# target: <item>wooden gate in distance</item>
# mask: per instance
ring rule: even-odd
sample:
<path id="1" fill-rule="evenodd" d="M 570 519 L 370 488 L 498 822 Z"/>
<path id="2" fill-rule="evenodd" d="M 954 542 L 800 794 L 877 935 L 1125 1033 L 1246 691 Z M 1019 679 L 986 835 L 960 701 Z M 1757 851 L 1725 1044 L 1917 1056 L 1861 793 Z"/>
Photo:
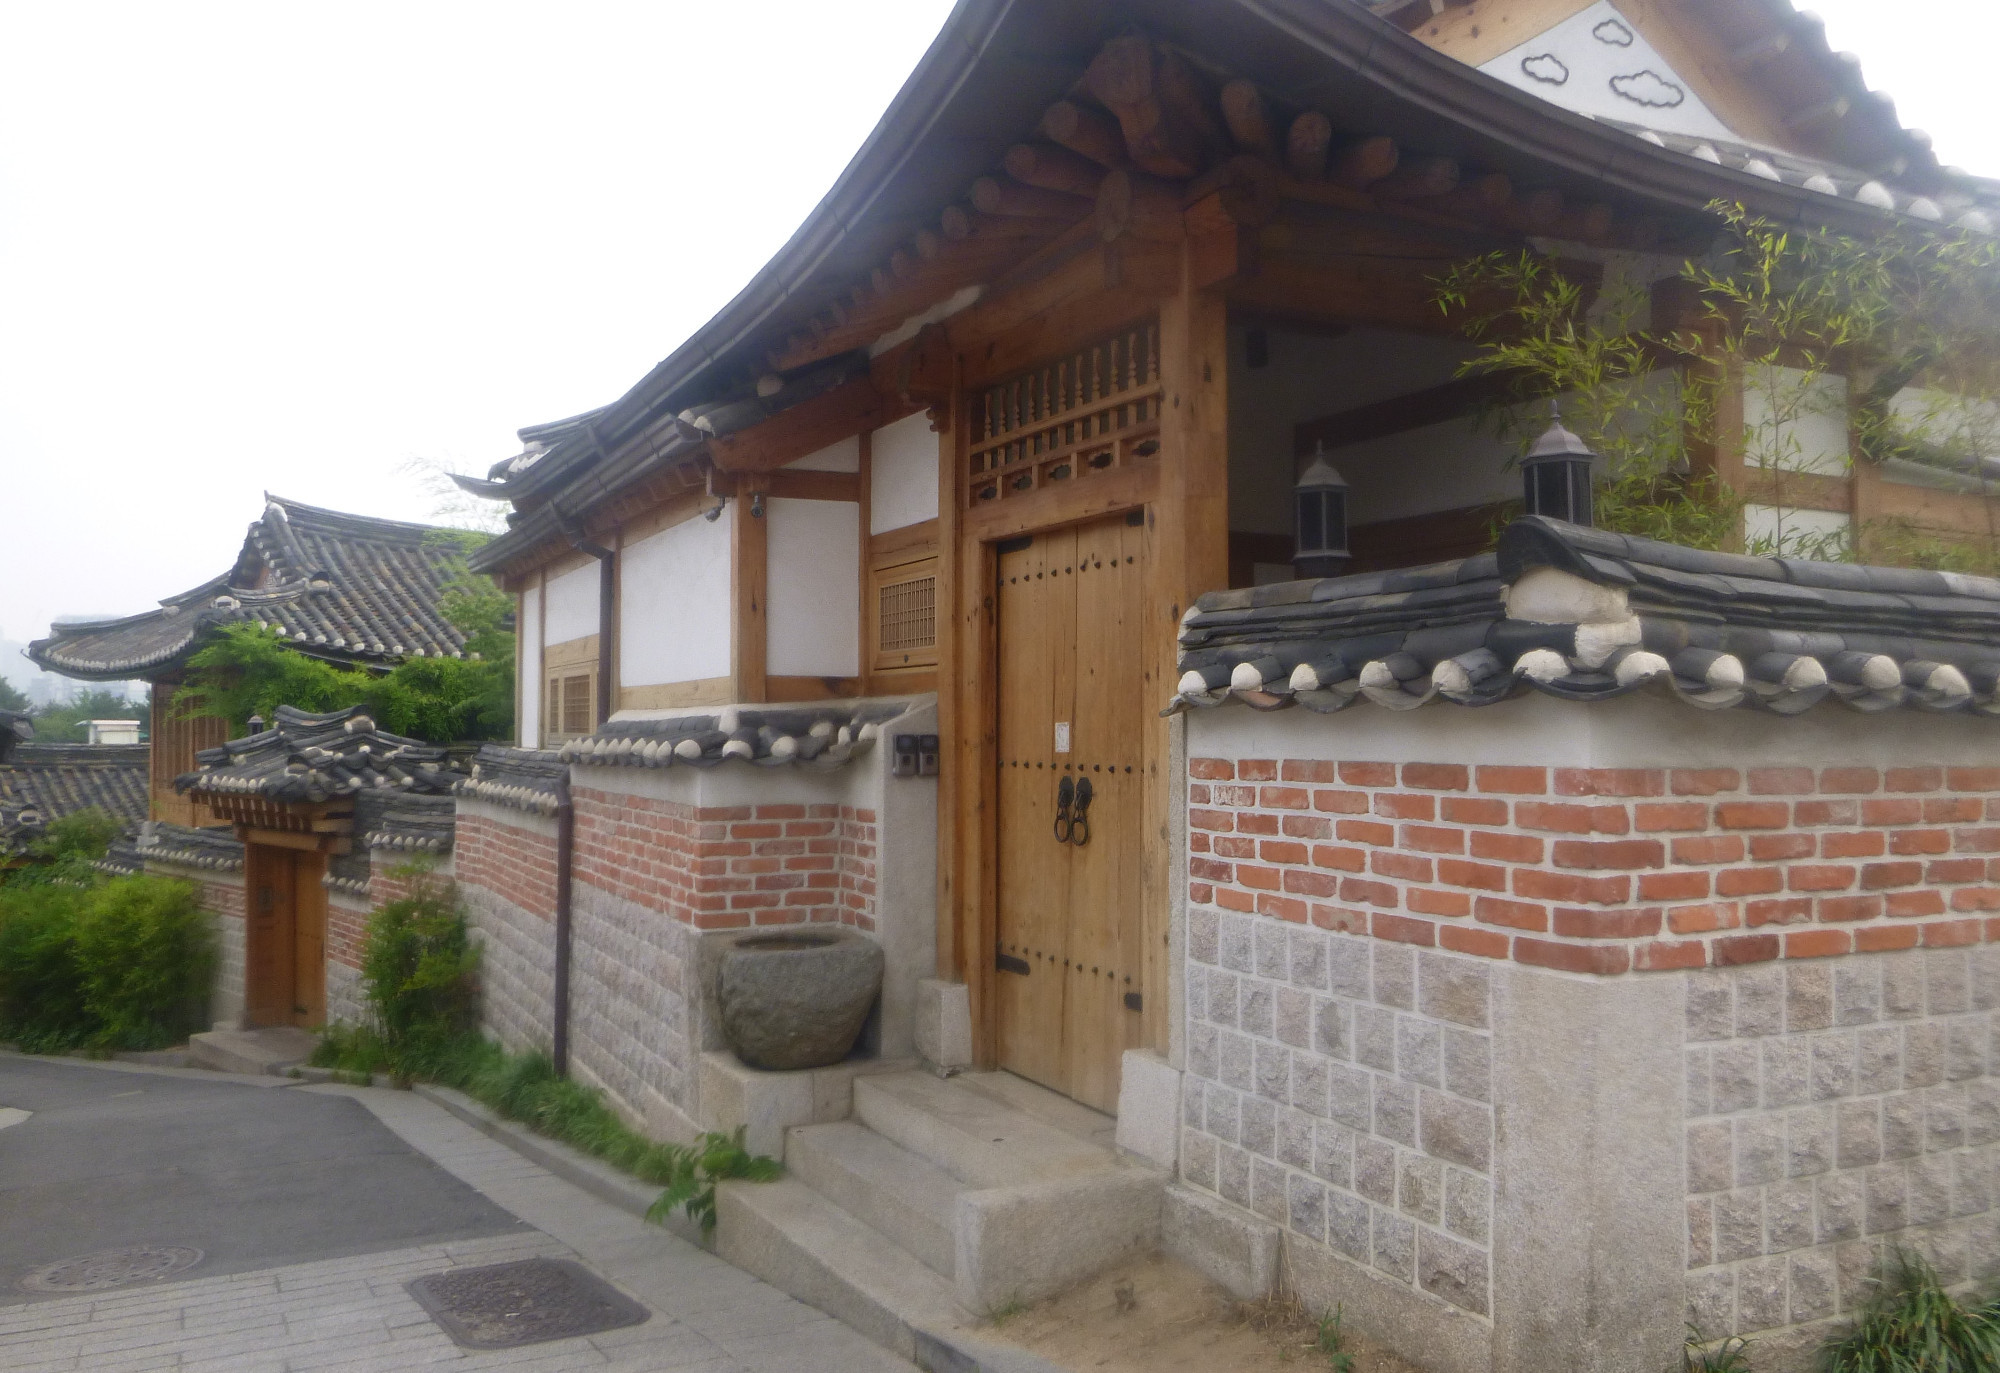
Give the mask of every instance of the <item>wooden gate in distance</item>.
<path id="1" fill-rule="evenodd" d="M 995 952 L 999 1065 L 1101 1110 L 1116 1111 L 1122 1052 L 1143 1043 L 1142 885 L 1146 699 L 1143 665 L 1144 522 L 1138 512 L 1004 541 L 997 548 L 998 716 L 997 946 Z"/>
<path id="2" fill-rule="evenodd" d="M 292 1025 L 315 1027 L 325 1022 L 325 893 L 322 881 L 326 859 L 322 852 L 251 842 L 245 847 L 246 943 L 245 1018 L 251 1027 Z"/>

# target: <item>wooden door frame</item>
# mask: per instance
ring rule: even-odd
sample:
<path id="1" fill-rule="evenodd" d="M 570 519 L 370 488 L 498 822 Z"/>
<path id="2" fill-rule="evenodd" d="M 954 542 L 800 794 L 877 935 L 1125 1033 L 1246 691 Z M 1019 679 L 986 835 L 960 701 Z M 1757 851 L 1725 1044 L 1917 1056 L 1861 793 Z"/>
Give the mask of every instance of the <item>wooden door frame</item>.
<path id="1" fill-rule="evenodd" d="M 994 949 L 997 937 L 997 724 L 998 642 L 994 595 L 998 542 L 1136 508 L 1146 510 L 1146 561 L 1149 650 L 1143 667 L 1149 691 L 1164 707 L 1176 681 L 1179 618 L 1196 594 L 1227 586 L 1227 301 L 1220 286 L 1196 287 L 1196 268 L 1184 251 L 1177 290 L 1158 300 L 1161 377 L 1164 389 L 1159 462 L 1037 494 L 1032 508 L 968 510 L 971 407 L 967 397 L 968 362 L 961 341 L 953 360 L 948 443 L 940 444 L 940 568 L 939 687 L 940 732 L 947 741 L 941 765 L 937 942 L 939 975 L 969 988 L 975 1064 L 991 1068 L 997 1053 Z M 1163 859 L 1143 866 L 1143 1043 L 1164 1055 L 1171 1049 L 1174 994 L 1170 948 L 1177 907 L 1173 879 L 1174 736 L 1169 719 L 1149 717 L 1142 754 L 1147 771 L 1145 833 Z"/>

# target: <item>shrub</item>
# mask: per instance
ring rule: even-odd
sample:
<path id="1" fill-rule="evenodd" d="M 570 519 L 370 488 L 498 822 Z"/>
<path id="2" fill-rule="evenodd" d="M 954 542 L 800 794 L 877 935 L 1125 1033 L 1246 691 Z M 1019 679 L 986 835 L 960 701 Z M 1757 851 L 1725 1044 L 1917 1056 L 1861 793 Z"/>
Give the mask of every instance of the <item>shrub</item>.
<path id="1" fill-rule="evenodd" d="M 1878 1281 L 1876 1291 L 1843 1334 L 1829 1341 L 1821 1350 L 1821 1366 L 1825 1373 L 2000 1373 L 2000 1300 L 1969 1309 L 1960 1305 L 1944 1287 L 1933 1269 L 1921 1256 L 1899 1248 Z"/>
<path id="2" fill-rule="evenodd" d="M 77 1047 L 89 1040 L 96 1025 L 85 1007 L 83 981 L 76 950 L 76 918 L 87 892 L 78 888 L 42 883 L 0 892 L 0 1039 L 10 1040 L 29 1052 L 52 1052 Z"/>
<path id="3" fill-rule="evenodd" d="M 214 957 L 208 924 L 187 883 L 158 877 L 134 876 L 86 884 L 52 881 L 24 884 L 0 891 L 0 1034 L 32 1051 L 55 1051 L 84 1046 L 105 1049 L 150 1049 L 176 1043 L 204 1024 Z"/>
<path id="4" fill-rule="evenodd" d="M 203 1026 L 215 958 L 208 924 L 189 883 L 156 877 L 131 876 L 107 882 L 87 893 L 75 922 L 75 944 L 86 1012 L 97 1022 L 93 1041 L 108 1048 L 151 1049 L 177 1043 Z"/>
<path id="5" fill-rule="evenodd" d="M 382 1046 L 394 1072 L 398 1056 L 420 1054 L 428 1045 L 444 1045 L 473 1029 L 477 1001 L 478 950 L 472 945 L 453 885 L 422 870 L 403 869 L 409 881 L 409 895 L 383 904 L 370 918 L 364 942 L 362 973 L 378 1022 Z"/>

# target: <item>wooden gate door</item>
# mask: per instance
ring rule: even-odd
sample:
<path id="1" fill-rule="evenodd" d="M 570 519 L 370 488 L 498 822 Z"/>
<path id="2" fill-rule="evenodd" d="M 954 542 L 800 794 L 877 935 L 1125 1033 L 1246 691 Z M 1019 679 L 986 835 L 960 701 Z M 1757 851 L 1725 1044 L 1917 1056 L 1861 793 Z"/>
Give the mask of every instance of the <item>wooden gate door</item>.
<path id="1" fill-rule="evenodd" d="M 325 858 L 320 853 L 293 853 L 294 884 L 293 993 L 290 1023 L 315 1028 L 325 1023 L 325 956 L 326 899 L 322 880 Z"/>
<path id="2" fill-rule="evenodd" d="M 255 843 L 246 845 L 246 893 L 248 901 L 246 940 L 246 1020 L 254 1027 L 286 1025 L 317 1026 L 325 1022 L 325 895 L 321 880 L 325 858 L 320 854 Z"/>
<path id="3" fill-rule="evenodd" d="M 1159 707 L 1145 699 L 1142 665 L 1142 523 L 1137 513 L 1005 542 L 998 549 L 998 877 L 996 975 L 998 1055 L 1001 1066 L 1104 1111 L 1116 1111 L 1122 1051 L 1142 1043 L 1141 887 L 1144 720 Z"/>
<path id="4" fill-rule="evenodd" d="M 246 951 L 246 1019 L 253 1028 L 292 1024 L 296 957 L 294 946 L 297 854 L 291 850 L 249 843 L 244 851 L 247 906 Z"/>

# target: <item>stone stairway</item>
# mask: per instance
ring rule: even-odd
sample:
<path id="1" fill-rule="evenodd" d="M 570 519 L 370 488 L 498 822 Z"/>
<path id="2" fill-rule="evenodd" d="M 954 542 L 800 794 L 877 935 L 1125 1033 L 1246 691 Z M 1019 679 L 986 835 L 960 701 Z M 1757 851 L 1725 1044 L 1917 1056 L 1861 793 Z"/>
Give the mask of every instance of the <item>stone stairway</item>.
<path id="1" fill-rule="evenodd" d="M 947 1080 L 915 1070 L 856 1077 L 851 1119 L 790 1128 L 785 1144 L 786 1177 L 769 1184 L 729 1183 L 719 1188 L 718 1252 L 723 1258 L 835 1316 L 904 1357 L 915 1357 L 927 1338 L 970 1325 L 972 1319 L 1057 1293 L 1159 1242 L 1167 1175 L 1116 1151 L 1111 1119 L 1006 1073 L 971 1073 Z"/>

